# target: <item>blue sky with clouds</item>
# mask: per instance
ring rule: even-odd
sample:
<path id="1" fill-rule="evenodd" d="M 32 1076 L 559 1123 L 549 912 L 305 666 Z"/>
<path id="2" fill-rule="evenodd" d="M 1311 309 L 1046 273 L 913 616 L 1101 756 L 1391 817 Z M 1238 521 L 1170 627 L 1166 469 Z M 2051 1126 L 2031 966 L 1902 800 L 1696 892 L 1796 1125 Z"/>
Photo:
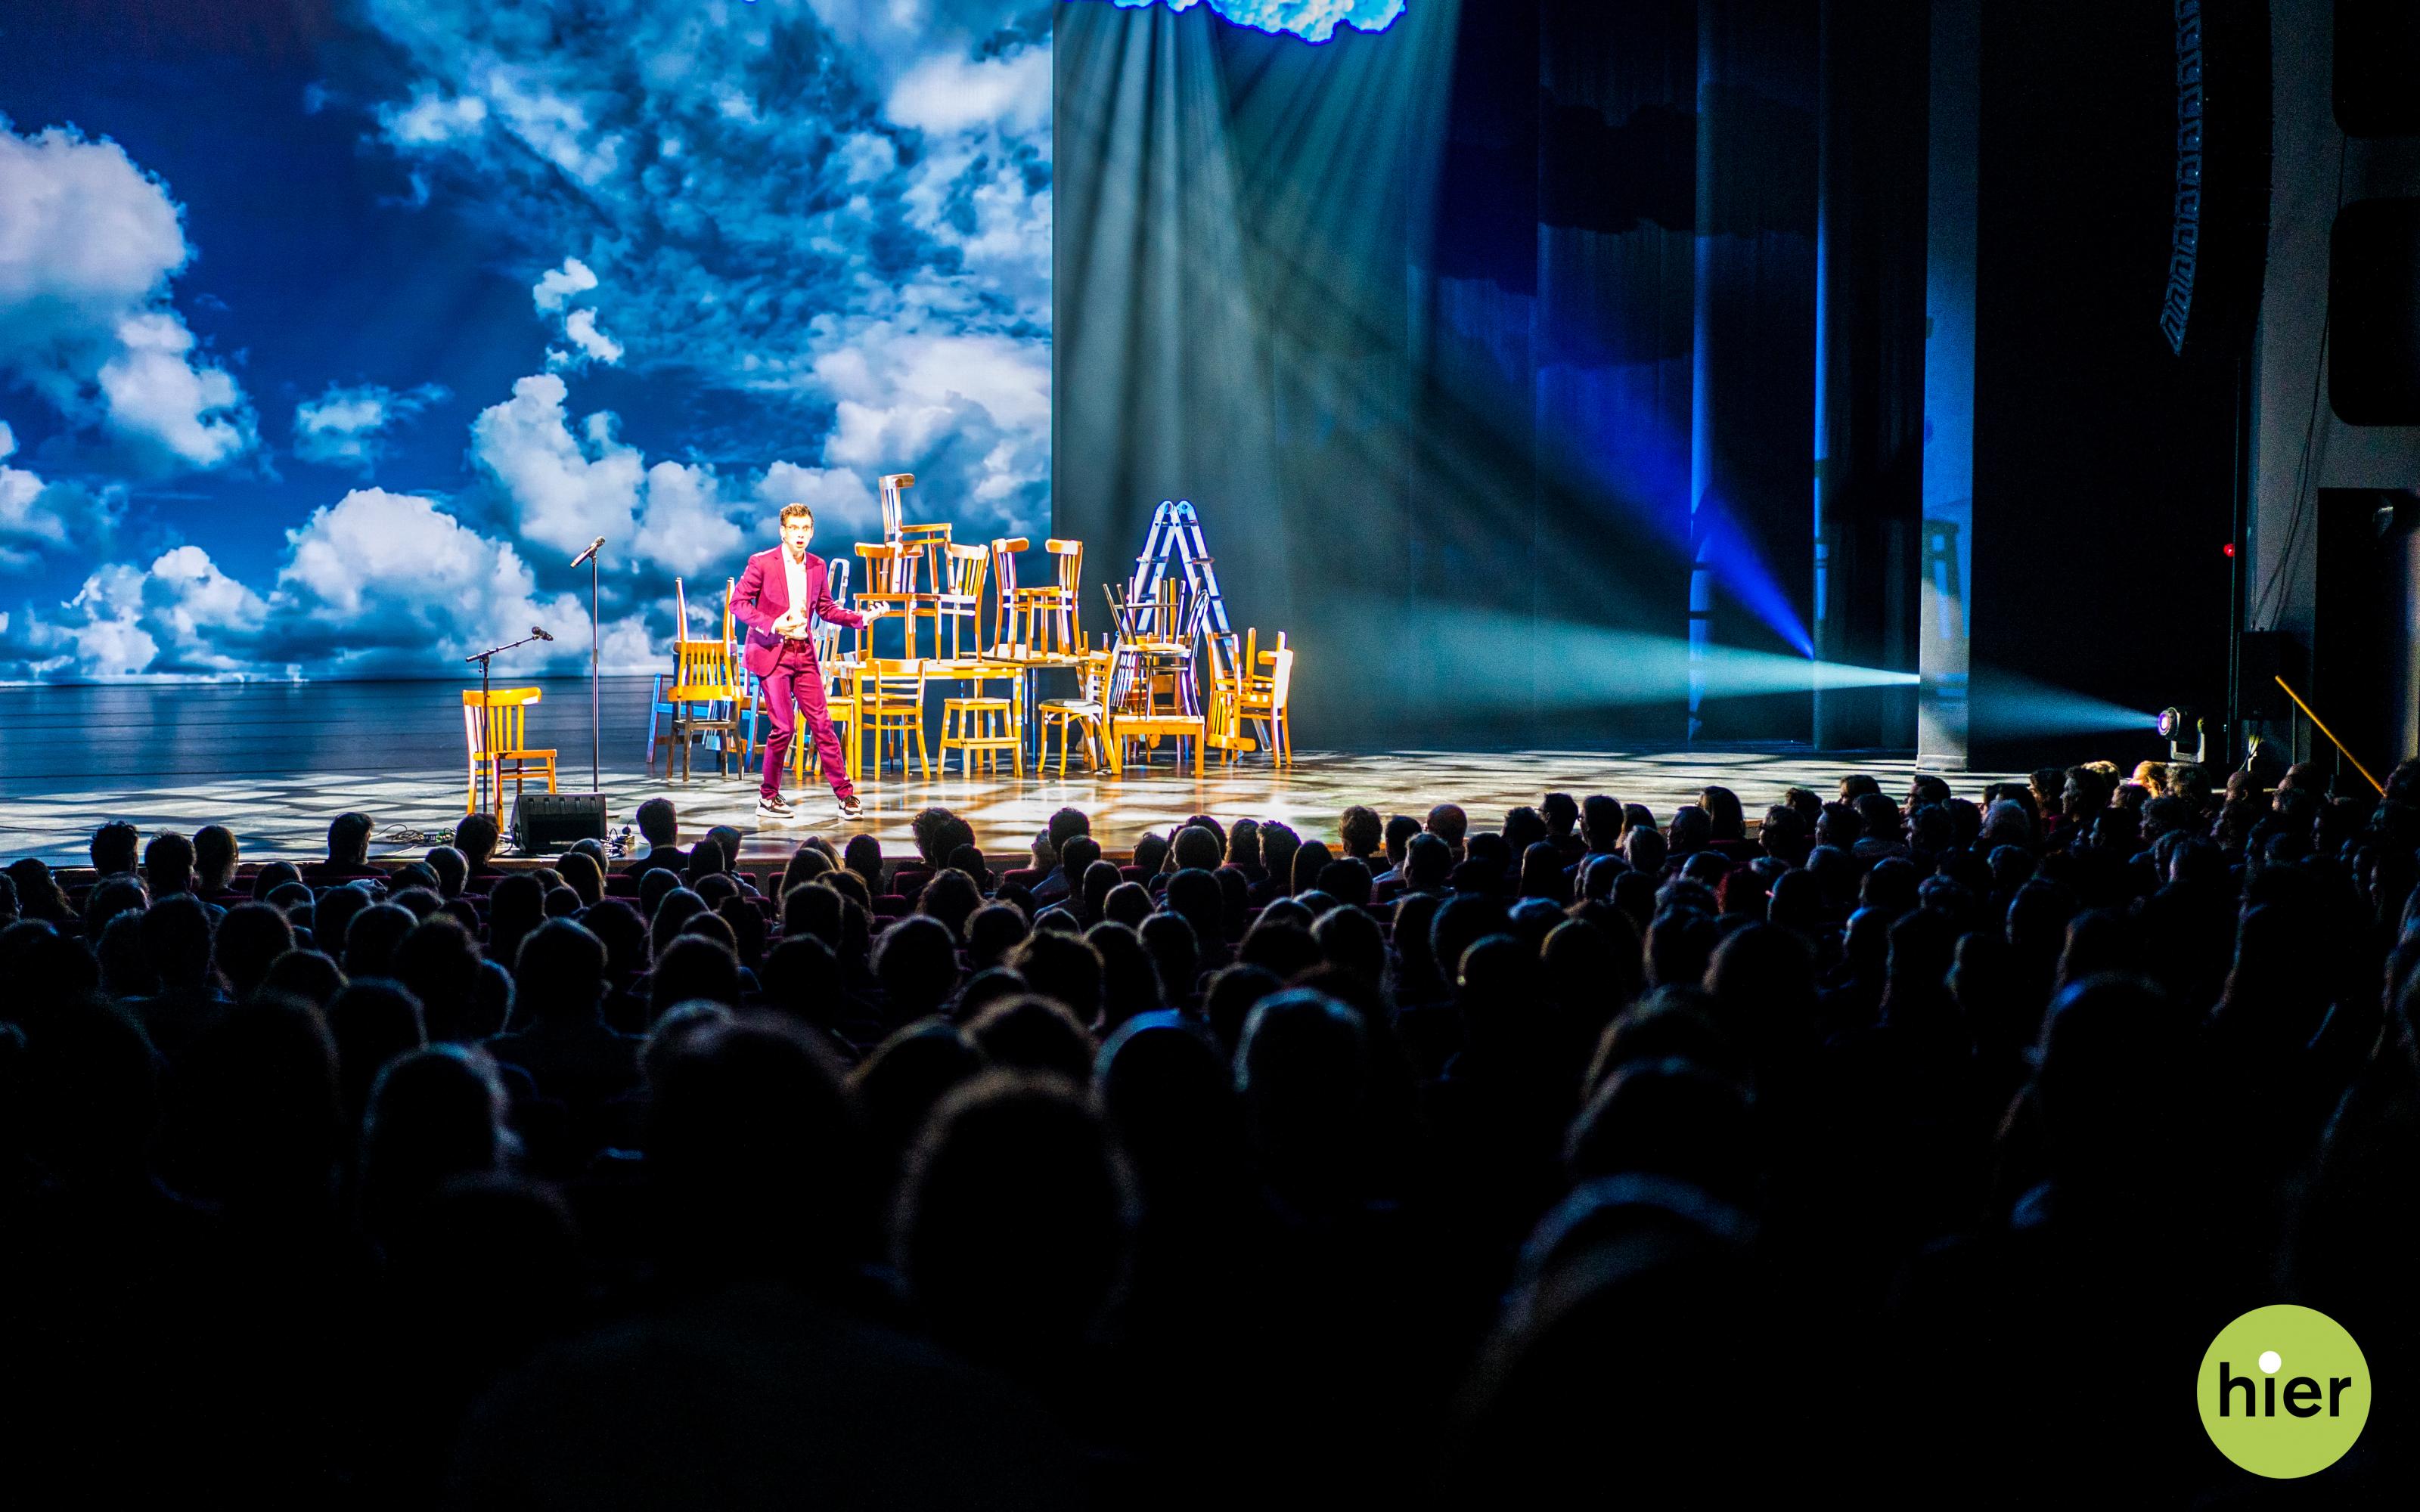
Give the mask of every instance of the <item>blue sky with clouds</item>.
<path id="1" fill-rule="evenodd" d="M 593 535 L 607 534 L 606 662 L 644 669 L 669 634 L 672 576 L 719 582 L 769 536 L 768 508 L 793 497 L 814 503 L 825 552 L 874 532 L 876 472 L 917 471 L 916 514 L 957 521 L 962 537 L 1046 532 L 1049 511 L 1050 7 L 1030 0 L 225 0 L 206 8 L 62 0 L 0 19 L 0 677 L 450 675 L 462 652 L 548 624 L 566 669 L 585 659 L 585 576 L 566 563 Z"/>

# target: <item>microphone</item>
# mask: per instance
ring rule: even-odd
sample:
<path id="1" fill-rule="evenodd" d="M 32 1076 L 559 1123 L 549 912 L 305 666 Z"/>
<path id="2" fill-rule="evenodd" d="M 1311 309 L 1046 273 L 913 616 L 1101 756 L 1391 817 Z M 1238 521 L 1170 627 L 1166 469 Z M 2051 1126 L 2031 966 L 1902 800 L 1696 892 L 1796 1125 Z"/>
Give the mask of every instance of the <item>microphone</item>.
<path id="1" fill-rule="evenodd" d="M 532 630 L 533 636 L 536 639 L 549 641 L 552 641 L 555 638 L 542 627 L 533 625 Z"/>
<path id="2" fill-rule="evenodd" d="M 606 541 L 605 537 L 600 535 L 578 556 L 573 559 L 568 565 L 575 567 L 587 562 L 597 553 Z"/>

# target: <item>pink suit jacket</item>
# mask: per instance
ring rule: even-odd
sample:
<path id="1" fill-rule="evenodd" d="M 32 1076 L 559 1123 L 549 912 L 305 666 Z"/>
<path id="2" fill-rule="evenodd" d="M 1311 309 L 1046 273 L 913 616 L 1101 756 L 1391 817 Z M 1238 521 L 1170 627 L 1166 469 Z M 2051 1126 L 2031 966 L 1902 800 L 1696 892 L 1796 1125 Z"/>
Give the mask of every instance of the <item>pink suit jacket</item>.
<path id="1" fill-rule="evenodd" d="M 736 589 L 733 603 L 734 615 L 750 627 L 742 651 L 746 669 L 761 678 L 775 669 L 786 641 L 770 628 L 790 608 L 782 546 L 752 555 Z M 861 627 L 864 622 L 861 614 L 840 607 L 829 594 L 826 561 L 811 552 L 802 563 L 805 595 L 816 617 L 848 627 Z M 812 641 L 801 642 L 810 667 L 814 664 Z"/>

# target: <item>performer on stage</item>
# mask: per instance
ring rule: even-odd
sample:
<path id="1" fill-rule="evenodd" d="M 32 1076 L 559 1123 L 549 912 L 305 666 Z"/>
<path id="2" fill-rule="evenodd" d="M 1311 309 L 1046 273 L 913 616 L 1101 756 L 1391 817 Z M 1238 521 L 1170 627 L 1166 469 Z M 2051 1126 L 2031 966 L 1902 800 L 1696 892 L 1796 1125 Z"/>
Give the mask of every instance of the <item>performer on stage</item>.
<path id="1" fill-rule="evenodd" d="M 855 819 L 862 812 L 845 771 L 843 748 L 830 720 L 811 631 L 815 616 L 843 626 L 861 627 L 881 617 L 887 606 L 876 605 L 862 613 L 842 609 L 830 597 L 826 563 L 809 552 L 814 526 L 812 510 L 802 502 L 789 502 L 780 512 L 781 545 L 752 556 L 734 594 L 734 614 L 750 627 L 744 649 L 745 667 L 760 679 L 772 729 L 767 745 L 757 813 L 765 818 L 788 819 L 795 811 L 781 793 L 781 776 L 799 720 L 802 717 L 843 818 Z"/>

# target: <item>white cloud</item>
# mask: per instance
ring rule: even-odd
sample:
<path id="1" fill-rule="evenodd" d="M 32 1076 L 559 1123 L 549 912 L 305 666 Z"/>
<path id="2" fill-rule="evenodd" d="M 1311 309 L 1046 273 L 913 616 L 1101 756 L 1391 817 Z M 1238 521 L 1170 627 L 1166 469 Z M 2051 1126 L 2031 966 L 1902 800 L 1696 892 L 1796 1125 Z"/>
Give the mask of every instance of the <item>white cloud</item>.
<path id="1" fill-rule="evenodd" d="M 0 574 L 27 573 L 39 565 L 42 557 L 96 556 L 109 549 L 125 505 L 125 490 L 112 487 L 97 493 L 78 485 L 49 483 L 32 471 L 5 465 L 18 446 L 11 426 L 0 421 Z"/>
<path id="2" fill-rule="evenodd" d="M 572 435 L 566 407 L 567 391 L 562 378 L 550 373 L 518 379 L 510 400 L 483 410 L 472 426 L 472 456 L 493 476 L 511 503 L 518 531 L 524 538 L 570 553 L 601 534 L 617 543 L 629 541 L 638 514 L 644 469 L 638 451 L 613 439 L 610 415 L 589 416 L 584 440 Z"/>
<path id="3" fill-rule="evenodd" d="M 532 572 L 512 545 L 482 536 L 425 497 L 366 487 L 353 490 L 288 534 L 289 554 L 269 605 L 266 651 L 271 659 L 302 660 L 337 647 L 325 671 L 356 672 L 392 669 L 423 670 L 489 645 L 524 638 L 533 625 L 544 625 L 559 638 L 554 647 L 518 653 L 520 670 L 584 659 L 589 623 L 581 598 L 568 593 L 539 597 Z"/>
<path id="4" fill-rule="evenodd" d="M 608 364 L 618 363 L 624 353 L 624 347 L 597 327 L 595 311 L 583 308 L 572 311 L 565 319 L 564 333 L 585 357 Z"/>
<path id="5" fill-rule="evenodd" d="M 549 373 L 517 380 L 512 399 L 483 411 L 473 426 L 473 457 L 498 484 L 517 532 L 525 539 L 570 554 L 602 534 L 613 544 L 619 560 L 689 576 L 737 561 L 746 542 L 737 517 L 754 508 L 745 498 L 732 498 L 710 467 L 664 460 L 648 467 L 639 450 L 616 439 L 612 413 L 590 414 L 575 428 L 567 409 L 567 389 L 562 378 Z"/>
<path id="6" fill-rule="evenodd" d="M 646 474 L 646 504 L 635 544 L 640 554 L 668 571 L 690 577 L 717 566 L 736 573 L 745 540 L 721 494 L 719 478 L 708 469 L 666 461 L 656 464 Z"/>
<path id="7" fill-rule="evenodd" d="M 807 467 L 778 460 L 768 469 L 755 489 L 756 500 L 774 510 L 790 501 L 805 502 L 815 514 L 819 535 L 873 538 L 880 533 L 880 504 L 864 473 L 851 469 Z"/>
<path id="8" fill-rule="evenodd" d="M 817 362 L 814 378 L 835 400 L 836 426 L 824 447 L 826 462 L 873 472 L 905 470 L 917 473 L 923 517 L 957 520 L 968 538 L 992 532 L 1031 532 L 1036 496 L 1047 498 L 1049 465 L 1049 374 L 1047 353 L 1006 338 L 986 336 L 927 336 L 883 331 Z"/>
<path id="9" fill-rule="evenodd" d="M 566 375 L 601 361 L 653 373 L 683 367 L 705 382 L 796 403 L 798 419 L 768 427 L 793 466 L 863 473 L 907 469 L 932 477 L 937 510 L 967 503 L 984 519 L 1029 534 L 1047 521 L 1051 217 L 1048 10 L 1025 0 L 799 0 L 784 6 L 665 7 L 642 0 L 592 0 L 578 29 L 536 23 L 520 11 L 465 0 L 366 0 L 366 15 L 405 58 L 412 82 L 387 120 L 384 141 L 411 170 L 455 185 L 463 211 L 553 266 L 532 288 L 540 316 L 560 321 L 547 368 Z M 489 106 L 478 132 L 423 129 L 428 103 L 478 97 Z M 937 374 L 930 362 L 972 358 L 973 371 Z M 611 304 L 572 325 L 608 285 Z"/>
<path id="10" fill-rule="evenodd" d="M 1048 124 L 1052 100 L 1052 60 L 1048 47 L 1027 47 L 1007 54 L 981 59 L 944 54 L 923 61 L 902 76 L 891 91 L 885 113 L 897 124 L 924 131 L 951 132 L 977 126 L 998 125 L 1029 131 Z"/>
<path id="11" fill-rule="evenodd" d="M 873 131 L 857 131 L 847 136 L 833 156 L 842 168 L 845 181 L 852 185 L 874 184 L 897 168 L 899 161 L 897 148 L 887 136 Z"/>
<path id="12" fill-rule="evenodd" d="M 447 397 L 448 391 L 434 382 L 402 393 L 373 383 L 346 388 L 333 383 L 319 398 L 299 404 L 293 422 L 294 455 L 306 461 L 371 471 L 386 450 L 381 433 Z"/>
<path id="13" fill-rule="evenodd" d="M 546 271 L 531 289 L 535 305 L 539 314 L 560 313 L 575 296 L 597 288 L 598 279 L 590 268 L 577 258 L 567 256 L 562 266 Z"/>
<path id="14" fill-rule="evenodd" d="M 0 572 L 24 570 L 34 565 L 34 550 L 43 548 L 64 548 L 68 542 L 66 524 L 56 512 L 40 507 L 46 491 L 42 478 L 31 471 L 6 466 L 4 461 L 15 452 L 16 442 L 11 426 L 0 421 Z"/>
<path id="15" fill-rule="evenodd" d="M 196 339 L 168 301 L 168 284 L 191 259 L 176 207 L 160 180 L 142 172 L 116 144 L 54 127 L 27 138 L 17 135 L 0 121 L 0 370 L 46 397 L 71 424 L 94 428 L 124 445 L 132 462 L 153 470 L 207 469 L 232 461 L 255 445 L 254 417 L 234 377 L 195 355 Z"/>
<path id="16" fill-rule="evenodd" d="M 147 571 L 132 563 L 112 563 L 89 575 L 54 621 L 24 613 L 17 636 L 6 636 L 8 616 L 0 616 L 0 669 L 101 679 L 163 673 L 218 676 L 247 671 L 249 643 L 260 627 L 269 607 L 260 597 L 221 572 L 201 548 L 190 545 L 173 548 L 155 559 Z"/>
<path id="17" fill-rule="evenodd" d="M 435 146 L 473 137 L 485 129 L 488 114 L 486 101 L 474 95 L 446 97 L 425 85 L 417 87 L 409 102 L 401 106 L 388 105 L 380 111 L 380 125 L 396 141 L 415 146 Z"/>
<path id="18" fill-rule="evenodd" d="M 438 671 L 475 650 L 524 638 L 534 625 L 548 627 L 557 641 L 517 651 L 499 673 L 518 677 L 585 668 L 591 626 L 582 594 L 539 593 L 531 569 L 511 544 L 484 536 L 427 497 L 363 487 L 317 511 L 287 537 L 287 555 L 271 591 L 266 596 L 227 577 L 198 546 L 175 547 L 144 567 L 117 563 L 90 573 L 75 595 L 49 618 L 26 607 L 0 616 L 0 675 L 87 678 L 336 676 Z M 608 671 L 652 671 L 661 660 L 644 617 L 625 617 L 603 625 L 601 666 Z"/>

